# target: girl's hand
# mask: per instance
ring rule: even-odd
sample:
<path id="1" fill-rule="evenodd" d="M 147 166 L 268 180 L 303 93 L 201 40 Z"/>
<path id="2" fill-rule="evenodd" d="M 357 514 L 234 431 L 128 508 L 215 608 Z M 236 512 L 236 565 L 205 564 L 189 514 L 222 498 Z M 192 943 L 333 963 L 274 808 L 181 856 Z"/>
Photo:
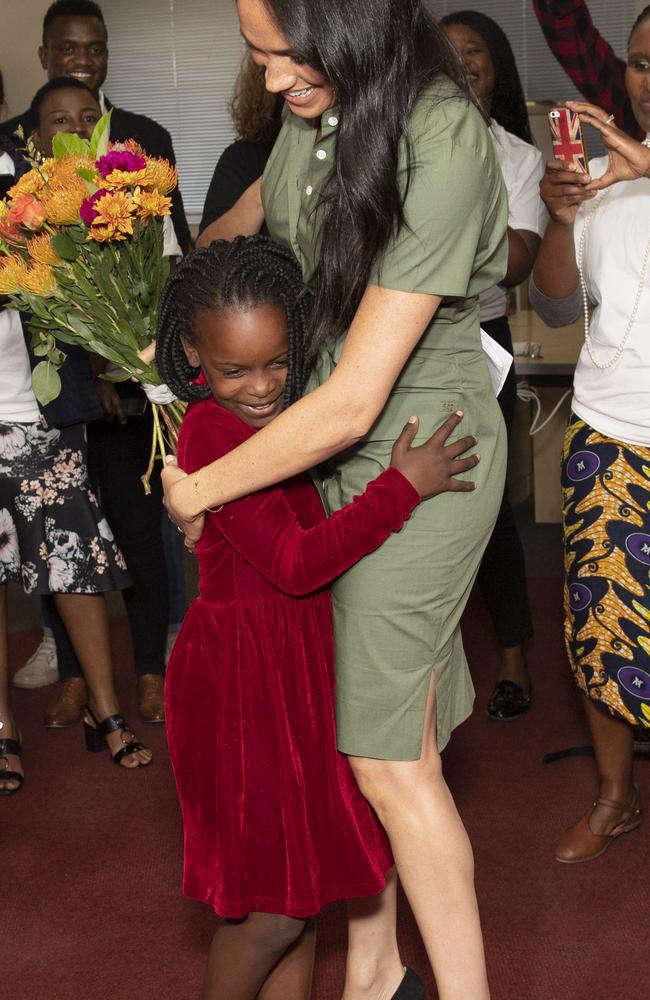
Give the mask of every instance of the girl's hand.
<path id="1" fill-rule="evenodd" d="M 444 422 L 423 445 L 416 447 L 411 446 L 419 427 L 419 418 L 411 417 L 393 446 L 391 457 L 391 465 L 399 470 L 411 483 L 423 500 L 447 491 L 471 491 L 475 489 L 475 483 L 452 478 L 475 467 L 481 458 L 476 454 L 463 459 L 458 457 L 478 443 L 473 436 L 467 436 L 450 445 L 444 444 L 463 418 L 462 411 L 457 411 Z"/>
<path id="2" fill-rule="evenodd" d="M 146 366 L 151 365 L 155 359 L 156 342 L 154 338 L 149 345 L 138 352 L 138 356 Z"/>
<path id="3" fill-rule="evenodd" d="M 567 102 L 567 106 L 572 110 L 578 112 L 581 121 L 591 125 L 599 131 L 608 150 L 609 159 L 608 168 L 602 177 L 591 182 L 589 190 L 596 191 L 606 188 L 619 181 L 636 179 L 650 176 L 650 149 L 621 131 L 605 110 L 584 102 Z"/>
<path id="4" fill-rule="evenodd" d="M 568 165 L 559 160 L 552 160 L 547 163 L 545 173 L 540 184 L 540 195 L 546 206 L 553 221 L 558 224 L 564 226 L 573 225 L 579 206 L 585 201 L 594 197 L 595 193 L 591 188 L 592 182 L 591 177 L 573 164 Z"/>
<path id="5" fill-rule="evenodd" d="M 161 477 L 164 493 L 164 504 L 170 519 L 184 534 L 186 547 L 192 551 L 201 537 L 204 525 L 205 515 L 201 514 L 192 518 L 188 518 L 180 500 L 178 486 L 189 477 L 179 468 L 175 458 L 168 456 L 164 467 L 161 472 Z"/>

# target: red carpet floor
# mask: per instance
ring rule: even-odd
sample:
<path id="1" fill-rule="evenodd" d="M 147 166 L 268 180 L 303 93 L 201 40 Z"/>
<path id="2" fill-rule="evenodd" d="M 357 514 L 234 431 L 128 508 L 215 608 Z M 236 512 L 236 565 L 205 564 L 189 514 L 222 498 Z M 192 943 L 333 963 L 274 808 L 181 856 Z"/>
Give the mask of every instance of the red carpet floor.
<path id="1" fill-rule="evenodd" d="M 41 719 L 54 690 L 14 691 L 16 710 L 22 727 L 27 778 L 24 790 L 13 799 L 0 799 L 2 953 L 1 1000 L 197 1000 L 204 954 L 215 924 L 209 909 L 180 897 L 181 831 L 162 727 L 138 727 L 157 753 L 155 766 L 141 773 L 124 773 L 110 764 L 107 756 L 85 753 L 81 729 L 54 732 L 43 729 Z M 475 847 L 478 889 L 494 1000 L 615 1000 L 648 996 L 646 965 L 650 907 L 647 826 L 616 843 L 600 860 L 584 866 L 561 866 L 552 859 L 553 838 L 586 807 L 594 789 L 592 760 L 577 758 L 542 767 L 543 753 L 588 741 L 566 664 L 561 638 L 560 581 L 554 577 L 530 580 L 538 636 L 529 659 L 534 678 L 534 708 L 528 716 L 506 726 L 488 721 L 483 710 L 497 668 L 497 656 L 482 606 L 473 601 L 465 618 L 466 643 L 478 693 L 476 714 L 456 733 L 445 755 L 446 773 Z M 340 997 L 345 943 L 344 909 L 334 904 L 322 914 L 313 1000 L 336 1000 Z M 114 645 L 123 709 L 135 719 L 128 638 L 123 620 L 114 623 Z M 405 902 L 399 919 L 403 959 L 424 974 L 426 960 Z M 33 632 L 11 635 L 12 668 L 16 669 L 32 651 L 38 638 Z M 650 763 L 639 763 L 638 778 L 646 802 L 650 802 Z"/>

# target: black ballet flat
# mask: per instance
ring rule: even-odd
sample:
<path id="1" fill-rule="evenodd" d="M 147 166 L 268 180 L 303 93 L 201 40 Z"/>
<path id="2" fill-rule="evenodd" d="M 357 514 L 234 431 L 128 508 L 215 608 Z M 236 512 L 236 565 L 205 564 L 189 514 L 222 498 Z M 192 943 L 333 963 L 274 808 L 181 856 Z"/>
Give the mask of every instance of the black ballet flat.
<path id="1" fill-rule="evenodd" d="M 7 796 L 14 795 L 22 788 L 24 781 L 24 775 L 18 772 L 9 769 L 8 755 L 21 756 L 21 746 L 19 741 L 14 739 L 0 739 L 0 780 L 17 782 L 16 787 L 0 789 L 0 796 Z"/>
<path id="2" fill-rule="evenodd" d="M 426 992 L 424 984 L 417 974 L 412 969 L 407 968 L 403 979 L 391 1000 L 426 1000 Z"/>
<path id="3" fill-rule="evenodd" d="M 121 714 L 110 715 L 100 722 L 96 718 L 90 709 L 86 707 L 85 711 L 87 718 L 84 719 L 84 726 L 86 750 L 90 752 L 97 753 L 109 748 L 106 738 L 111 732 L 120 731 L 123 746 L 110 756 L 113 763 L 121 767 L 124 759 L 139 751 L 148 749 L 140 742 L 136 738 L 125 719 Z M 149 761 L 138 763 L 138 768 L 128 768 L 134 770 L 149 766 L 152 762 L 151 758 Z"/>
<path id="4" fill-rule="evenodd" d="M 530 709 L 532 696 L 532 681 L 529 679 L 528 694 L 520 686 L 509 680 L 503 680 L 497 684 L 487 707 L 487 714 L 490 719 L 497 721 L 511 721 L 525 713 Z"/>

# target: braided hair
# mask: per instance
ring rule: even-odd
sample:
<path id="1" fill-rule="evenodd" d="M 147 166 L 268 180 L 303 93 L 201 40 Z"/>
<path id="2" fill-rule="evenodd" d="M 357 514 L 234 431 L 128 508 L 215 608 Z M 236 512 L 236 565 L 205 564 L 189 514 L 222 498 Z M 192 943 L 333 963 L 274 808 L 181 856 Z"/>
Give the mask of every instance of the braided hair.
<path id="1" fill-rule="evenodd" d="M 266 236 L 238 236 L 232 243 L 222 240 L 215 241 L 209 247 L 193 251 L 182 260 L 170 276 L 163 291 L 158 318 L 156 341 L 156 364 L 163 380 L 179 398 L 190 402 L 208 398 L 211 394 L 208 386 L 193 384 L 201 370 L 188 362 L 180 337 L 193 341 L 197 309 L 209 310 L 274 305 L 283 307 L 287 318 L 288 340 L 288 370 L 284 393 L 284 407 L 289 406 L 301 396 L 308 371 L 305 349 L 305 333 L 309 320 L 311 297 L 302 280 L 301 270 L 291 252 Z"/>

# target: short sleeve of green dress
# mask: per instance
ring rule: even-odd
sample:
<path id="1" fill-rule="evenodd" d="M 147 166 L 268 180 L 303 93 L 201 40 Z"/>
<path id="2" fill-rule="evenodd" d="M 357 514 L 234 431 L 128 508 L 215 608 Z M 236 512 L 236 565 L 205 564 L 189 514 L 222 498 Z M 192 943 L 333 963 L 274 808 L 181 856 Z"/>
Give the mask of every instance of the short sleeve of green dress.
<path id="1" fill-rule="evenodd" d="M 419 415 L 422 440 L 457 408 L 466 413 L 457 435 L 474 434 L 479 439 L 480 465 L 466 476 L 478 484 L 473 493 L 447 493 L 421 504 L 403 530 L 341 577 L 332 588 L 336 653 L 338 746 L 344 753 L 386 759 L 417 759 L 421 752 L 424 710 L 431 679 L 435 674 L 438 745 L 444 747 L 452 731 L 472 711 L 473 689 L 460 637 L 459 621 L 500 506 L 505 475 L 506 435 L 480 344 L 478 294 L 501 281 L 507 264 L 507 198 L 488 129 L 479 114 L 446 78 L 439 78 L 418 100 L 410 122 L 411 172 L 407 186 L 407 144 L 403 143 L 399 168 L 406 222 L 374 265 L 368 283 L 442 297 L 441 305 L 401 373 L 382 412 L 365 440 L 314 473 L 326 506 L 333 511 L 349 501 L 389 464 L 393 442 L 411 414 Z M 317 194 L 334 163 L 338 112 L 334 109 L 321 116 L 319 141 L 314 125 L 291 114 L 286 120 L 264 176 L 263 197 L 267 224 L 273 236 L 293 249 L 308 282 L 314 274 L 318 251 Z M 307 389 L 325 382 L 339 361 L 345 337 L 320 351 Z"/>

